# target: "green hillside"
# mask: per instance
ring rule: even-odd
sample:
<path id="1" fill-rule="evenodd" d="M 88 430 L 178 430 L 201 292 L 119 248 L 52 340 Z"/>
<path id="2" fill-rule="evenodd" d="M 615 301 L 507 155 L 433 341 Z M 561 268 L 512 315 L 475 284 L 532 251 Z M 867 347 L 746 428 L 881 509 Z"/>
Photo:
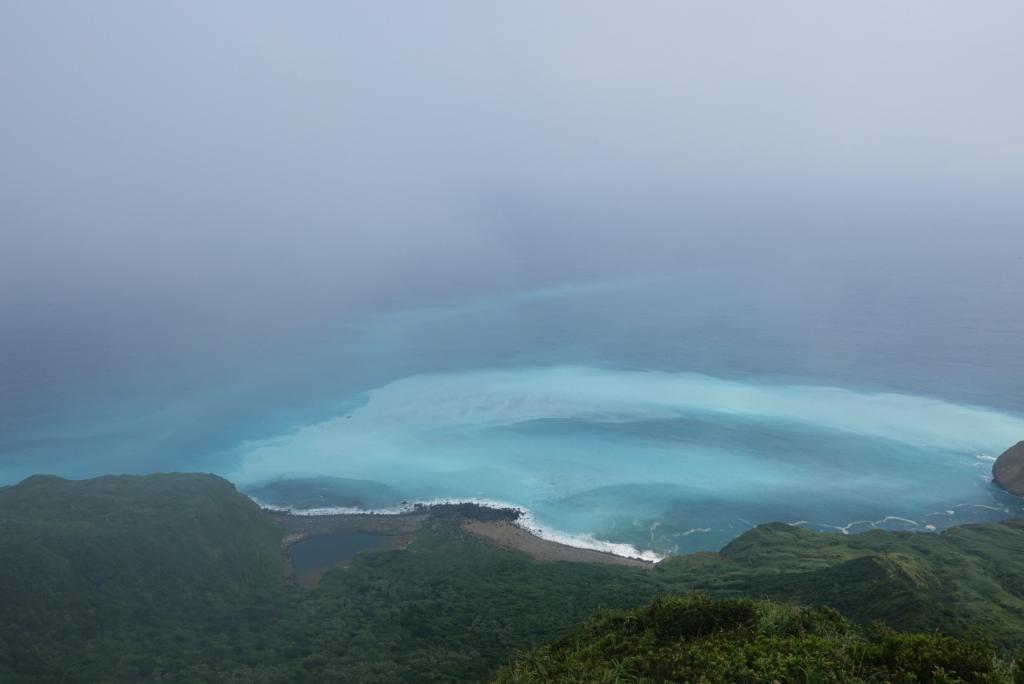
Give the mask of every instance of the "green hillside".
<path id="1" fill-rule="evenodd" d="M 906 635 L 878 627 L 857 629 L 831 608 L 812 609 L 746 598 L 713 600 L 702 594 L 660 599 L 638 610 L 605 615 L 592 620 L 556 644 L 535 651 L 498 674 L 498 684 L 538 684 L 552 682 L 813 682 L 848 683 L 933 682 L 947 684 L 962 682 L 1012 683 L 1014 674 L 1011 667 L 995 658 L 993 649 L 983 644 L 934 635 Z"/>
<path id="2" fill-rule="evenodd" d="M 281 593 L 284 569 L 277 529 L 259 513 L 259 508 L 222 479 L 206 475 L 166 474 L 142 477 L 108 476 L 79 482 L 38 475 L 0 492 L 0 587 L 0 670 L 30 676 L 66 676 L 83 682 L 109 676 L 142 677 L 154 673 L 152 655 L 203 647 L 210 635 L 220 633 L 225 627 L 263 619 L 263 597 Z"/>
<path id="3" fill-rule="evenodd" d="M 938 630 L 958 636 L 977 636 L 992 640 L 1007 650 L 1024 644 L 1024 518 L 999 523 L 961 526 L 936 534 L 875 531 L 850 536 L 815 532 L 779 523 L 763 525 L 737 538 L 718 554 L 687 556 L 671 559 L 658 570 L 671 578 L 670 582 L 723 595 L 754 595 L 833 606 L 860 623 L 878 619 L 896 628 L 914 630 Z"/>
<path id="4" fill-rule="evenodd" d="M 719 553 L 672 558 L 652 570 L 605 565 L 536 562 L 521 554 L 492 547 L 445 524 L 418 532 L 407 549 L 358 555 L 350 568 L 330 571 L 313 592 L 287 585 L 278 528 L 225 480 L 207 475 L 157 475 L 143 477 L 106 477 L 77 482 L 37 476 L 0 493 L 0 681 L 229 681 L 246 682 L 347 681 L 363 682 L 484 681 L 523 652 L 556 642 L 597 611 L 633 609 L 657 597 L 700 590 L 716 597 L 746 596 L 834 606 L 857 625 L 880 619 L 901 630 L 974 637 L 994 645 L 1006 659 L 1024 643 L 1024 522 L 960 527 L 942 534 L 872 533 L 850 536 L 814 533 L 784 525 L 764 525 L 743 535 Z"/>

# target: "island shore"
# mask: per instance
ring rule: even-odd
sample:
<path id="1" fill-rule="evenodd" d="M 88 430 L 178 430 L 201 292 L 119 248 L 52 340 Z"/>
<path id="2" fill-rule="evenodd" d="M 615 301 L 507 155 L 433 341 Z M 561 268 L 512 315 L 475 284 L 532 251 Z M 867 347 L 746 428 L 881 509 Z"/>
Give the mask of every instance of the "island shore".
<path id="1" fill-rule="evenodd" d="M 357 533 L 366 533 L 407 538 L 420 530 L 438 527 L 456 528 L 485 542 L 502 548 L 521 552 L 540 562 L 556 562 L 595 563 L 630 566 L 649 569 L 654 567 L 654 562 L 578 547 L 544 539 L 515 524 L 524 512 L 514 508 L 498 508 L 469 503 L 443 503 L 430 505 L 418 505 L 405 512 L 393 514 L 358 513 L 318 514 L 303 514 L 264 508 L 264 512 L 285 532 L 282 543 L 285 548 L 303 539 L 319 535 Z"/>

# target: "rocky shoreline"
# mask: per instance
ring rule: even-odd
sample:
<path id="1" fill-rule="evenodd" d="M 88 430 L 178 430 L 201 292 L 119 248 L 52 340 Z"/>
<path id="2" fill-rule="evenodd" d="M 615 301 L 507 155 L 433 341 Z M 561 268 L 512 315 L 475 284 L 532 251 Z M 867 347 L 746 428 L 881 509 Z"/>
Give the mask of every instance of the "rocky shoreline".
<path id="1" fill-rule="evenodd" d="M 299 541 L 313 536 L 354 533 L 362 533 L 406 537 L 424 529 L 437 528 L 454 528 L 495 546 L 521 552 L 540 562 L 553 562 L 557 561 L 622 565 L 643 568 L 654 568 L 654 562 L 620 556 L 600 551 L 576 547 L 544 539 L 515 524 L 525 514 L 521 509 L 486 506 L 474 503 L 415 504 L 407 511 L 393 514 L 373 513 L 301 514 L 266 508 L 262 509 L 285 533 L 281 543 L 285 548 Z"/>
<path id="2" fill-rule="evenodd" d="M 996 485 L 1008 492 L 1017 496 L 1024 496 L 1024 441 L 1021 441 L 1003 453 L 993 465 L 993 480 Z"/>

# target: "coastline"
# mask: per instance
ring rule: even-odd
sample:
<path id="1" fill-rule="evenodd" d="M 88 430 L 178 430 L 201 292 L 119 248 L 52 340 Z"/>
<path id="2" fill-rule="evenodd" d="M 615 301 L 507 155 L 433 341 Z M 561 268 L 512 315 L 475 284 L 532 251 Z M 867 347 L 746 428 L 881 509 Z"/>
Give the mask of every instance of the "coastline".
<path id="1" fill-rule="evenodd" d="M 615 554 L 607 551 L 576 546 L 544 538 L 533 529 L 524 525 L 527 513 L 518 508 L 482 502 L 444 502 L 413 505 L 397 511 L 367 512 L 332 511 L 328 508 L 311 511 L 293 511 L 257 502 L 265 515 L 269 516 L 284 532 L 281 545 L 284 549 L 301 540 L 321 535 L 360 533 L 407 537 L 420 530 L 439 527 L 454 528 L 494 546 L 523 553 L 539 562 L 566 562 L 610 564 L 652 569 L 657 561 Z"/>
<path id="2" fill-rule="evenodd" d="M 522 552 L 540 562 L 552 562 L 559 561 L 585 563 L 599 563 L 653 569 L 658 561 L 647 560 L 619 555 L 608 552 L 573 546 L 546 539 L 522 527 L 504 521 L 488 522 L 469 519 L 462 522 L 461 528 L 466 532 L 498 547 Z"/>

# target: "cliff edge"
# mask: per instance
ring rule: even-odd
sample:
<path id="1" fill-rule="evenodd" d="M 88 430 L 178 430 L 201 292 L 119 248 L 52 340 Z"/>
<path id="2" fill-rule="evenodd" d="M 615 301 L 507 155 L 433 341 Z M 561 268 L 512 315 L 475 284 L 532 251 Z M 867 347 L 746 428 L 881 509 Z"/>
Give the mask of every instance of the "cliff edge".
<path id="1" fill-rule="evenodd" d="M 993 466 L 993 477 L 996 484 L 1010 493 L 1019 496 L 1024 496 L 1024 441 L 1021 441 L 1003 453 L 996 461 Z"/>

